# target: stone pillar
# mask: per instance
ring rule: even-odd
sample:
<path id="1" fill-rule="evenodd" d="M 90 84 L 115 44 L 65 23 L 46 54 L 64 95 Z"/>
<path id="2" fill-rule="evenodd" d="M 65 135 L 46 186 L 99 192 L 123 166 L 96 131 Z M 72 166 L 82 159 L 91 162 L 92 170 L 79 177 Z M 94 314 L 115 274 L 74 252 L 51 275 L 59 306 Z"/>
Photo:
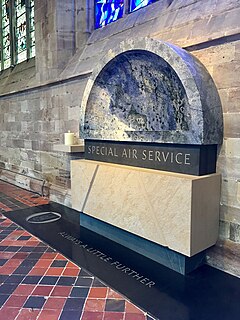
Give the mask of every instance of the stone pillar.
<path id="1" fill-rule="evenodd" d="M 94 1 L 92 0 L 87 1 L 83 0 L 75 0 L 76 16 L 76 46 L 79 50 L 83 50 L 85 46 L 86 42 L 92 31 L 94 27 L 93 23 L 94 21 Z"/>
<path id="2" fill-rule="evenodd" d="M 53 79 L 59 76 L 59 75 L 75 52 L 77 47 L 77 43 L 83 46 L 86 40 L 86 26 L 83 25 L 84 23 L 86 8 L 83 1 L 73 0 L 60 1 L 54 0 L 49 1 L 45 0 L 37 0 L 35 4 L 36 42 L 36 65 L 37 77 L 40 82 Z M 78 36 L 78 41 L 76 41 L 76 33 Z M 75 32 L 79 27 L 79 32 Z"/>

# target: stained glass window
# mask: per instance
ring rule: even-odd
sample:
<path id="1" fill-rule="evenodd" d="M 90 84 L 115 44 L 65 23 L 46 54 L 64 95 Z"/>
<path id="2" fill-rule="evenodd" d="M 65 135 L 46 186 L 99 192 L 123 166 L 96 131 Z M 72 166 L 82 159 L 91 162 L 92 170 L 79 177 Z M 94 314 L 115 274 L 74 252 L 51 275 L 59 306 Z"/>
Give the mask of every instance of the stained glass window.
<path id="1" fill-rule="evenodd" d="M 19 0 L 15 0 L 15 5 L 16 25 L 16 41 L 17 63 L 21 62 L 27 59 L 27 39 L 26 24 L 27 26 L 26 17 L 26 5 L 25 1 Z"/>
<path id="2" fill-rule="evenodd" d="M 117 20 L 123 16 L 124 4 L 124 0 L 95 0 L 95 28 L 99 28 L 105 26 L 110 23 Z"/>
<path id="3" fill-rule="evenodd" d="M 158 0 L 130 0 L 129 11 L 130 12 L 136 11 L 137 10 L 148 5 L 157 1 Z"/>
<path id="4" fill-rule="evenodd" d="M 34 15 L 34 0 L 30 0 L 29 13 L 29 27 L 30 45 L 29 51 L 30 57 L 36 56 L 35 55 L 35 32 Z"/>
<path id="5" fill-rule="evenodd" d="M 34 15 L 34 0 L 0 0 L 0 46 L 0 71 L 35 56 Z"/>
<path id="6" fill-rule="evenodd" d="M 2 66 L 3 68 L 7 68 L 10 66 L 11 62 L 11 52 L 10 41 L 11 37 L 10 30 L 10 5 L 9 0 L 4 0 L 6 1 L 2 1 L 1 8 L 1 15 L 2 27 L 1 32 L 2 30 L 1 49 L 1 54 Z"/>

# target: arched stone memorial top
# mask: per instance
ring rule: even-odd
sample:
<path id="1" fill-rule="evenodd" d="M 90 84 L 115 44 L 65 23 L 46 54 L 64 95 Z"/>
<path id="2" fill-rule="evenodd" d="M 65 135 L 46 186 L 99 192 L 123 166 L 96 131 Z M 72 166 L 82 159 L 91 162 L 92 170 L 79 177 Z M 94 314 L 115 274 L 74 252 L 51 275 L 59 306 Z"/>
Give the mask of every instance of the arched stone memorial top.
<path id="1" fill-rule="evenodd" d="M 101 61 L 96 67 L 86 86 L 82 102 L 83 113 L 80 122 L 80 134 L 82 138 L 89 139 L 123 141 L 135 141 L 164 143 L 205 145 L 212 144 L 221 144 L 223 135 L 223 125 L 221 104 L 217 90 L 211 77 L 203 65 L 192 55 L 180 48 L 168 43 L 147 38 L 135 40 L 127 40 L 107 52 Z"/>

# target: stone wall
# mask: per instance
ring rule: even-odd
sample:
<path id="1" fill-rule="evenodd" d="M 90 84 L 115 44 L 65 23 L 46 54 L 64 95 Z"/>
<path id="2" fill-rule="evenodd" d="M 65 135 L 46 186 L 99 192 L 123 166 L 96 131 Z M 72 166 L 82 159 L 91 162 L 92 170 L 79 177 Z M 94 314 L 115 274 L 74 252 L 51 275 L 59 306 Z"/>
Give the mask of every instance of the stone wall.
<path id="1" fill-rule="evenodd" d="M 62 197 L 59 201 L 70 205 L 70 198 L 68 197 L 70 188 L 70 160 L 81 155 L 74 156 L 63 153 L 59 153 L 53 152 L 53 145 L 63 143 L 63 133 L 70 129 L 73 132 L 78 132 L 78 117 L 80 110 L 79 96 L 81 96 L 84 86 L 84 77 L 70 83 L 53 84 L 10 95 L 6 95 L 1 98 L 1 115 L 0 113 L 1 131 L 0 166 L 2 169 L 2 175 L 10 182 L 16 181 L 19 186 L 49 195 L 50 189 L 55 197 L 57 189 Z"/>
<path id="2" fill-rule="evenodd" d="M 82 154 L 70 155 L 53 151 L 53 144 L 63 143 L 63 133 L 70 129 L 78 134 L 81 111 L 81 101 L 86 84 L 92 70 L 106 53 L 124 40 L 139 37 L 149 37 L 170 42 L 188 50 L 204 64 L 216 83 L 222 102 L 224 117 L 224 142 L 219 155 L 217 170 L 222 176 L 220 239 L 217 246 L 209 250 L 208 258 L 210 264 L 239 276 L 240 252 L 240 107 L 240 82 L 238 74 L 240 63 L 240 0 L 212 0 L 208 1 L 194 0 L 163 0 L 130 14 L 102 29 L 92 31 L 92 0 L 86 8 L 86 1 L 78 0 L 57 1 L 37 0 L 35 4 L 36 24 L 36 58 L 3 72 L 0 76 L 0 178 L 41 193 L 50 194 L 52 199 L 71 206 L 70 181 L 70 158 L 80 158 Z"/>

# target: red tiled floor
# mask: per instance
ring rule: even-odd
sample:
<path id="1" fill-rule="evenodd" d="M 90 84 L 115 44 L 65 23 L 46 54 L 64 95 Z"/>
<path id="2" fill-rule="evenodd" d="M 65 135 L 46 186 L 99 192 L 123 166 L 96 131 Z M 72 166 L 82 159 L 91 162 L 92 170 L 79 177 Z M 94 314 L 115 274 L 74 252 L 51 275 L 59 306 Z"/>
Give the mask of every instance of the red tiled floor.
<path id="1" fill-rule="evenodd" d="M 57 252 L 56 259 L 57 260 L 67 260 L 67 258 L 65 258 L 62 254 L 58 253 Z"/>
<path id="2" fill-rule="evenodd" d="M 14 254 L 15 255 L 11 258 L 14 259 L 23 259 L 23 260 L 30 254 L 26 252 L 21 252 Z"/>
<path id="3" fill-rule="evenodd" d="M 78 276 L 79 272 L 79 270 L 75 268 L 66 268 L 63 273 L 64 276 Z"/>
<path id="4" fill-rule="evenodd" d="M 62 309 L 66 301 L 66 298 L 62 297 L 49 297 L 45 305 L 44 304 L 44 309 Z"/>
<path id="5" fill-rule="evenodd" d="M 7 320 L 12 320 L 16 319 L 17 316 L 19 312 L 19 308 L 7 307 L 3 307 L 0 311 L 0 319 Z"/>
<path id="6" fill-rule="evenodd" d="M 72 287 L 64 286 L 58 286 L 56 287 L 55 287 L 51 294 L 51 296 L 60 297 L 67 297 L 70 293 L 70 292 L 72 289 Z"/>
<path id="7" fill-rule="evenodd" d="M 54 287 L 52 286 L 42 285 L 38 285 L 34 290 L 32 293 L 32 295 L 43 296 L 49 296 L 51 292 Z"/>
<path id="8" fill-rule="evenodd" d="M 41 258 L 41 259 L 52 260 L 57 256 L 57 253 L 44 253 Z"/>
<path id="9" fill-rule="evenodd" d="M 109 289 L 107 295 L 108 298 L 123 299 L 123 296 L 118 293 L 110 288 Z"/>
<path id="10" fill-rule="evenodd" d="M 87 299 L 85 306 L 85 311 L 90 311 L 94 312 L 101 311 L 103 312 L 105 307 L 106 301 L 105 299 Z"/>
<path id="11" fill-rule="evenodd" d="M 35 285 L 27 284 L 21 284 L 15 289 L 14 294 L 17 295 L 23 295 L 23 296 L 27 295 L 29 296 L 33 291 L 35 287 Z"/>
<path id="12" fill-rule="evenodd" d="M 104 315 L 103 320 L 124 320 L 124 316 L 125 314 L 121 312 L 105 312 Z"/>
<path id="13" fill-rule="evenodd" d="M 38 318 L 38 320 L 58 320 L 61 313 L 61 310 L 60 309 L 56 310 L 44 310 L 46 309 L 42 310 Z M 70 318 L 69 320 L 71 320 Z"/>
<path id="14" fill-rule="evenodd" d="M 68 261 L 66 267 L 69 268 L 78 268 L 76 269 L 80 268 L 72 262 L 70 261 Z"/>
<path id="15" fill-rule="evenodd" d="M 27 245 L 30 246 L 36 247 L 39 243 L 39 241 L 29 241 L 28 240 Z"/>
<path id="16" fill-rule="evenodd" d="M 132 313 L 128 314 L 126 312 L 125 319 L 123 320 L 145 320 L 146 318 L 144 314 L 130 314 Z"/>
<path id="17" fill-rule="evenodd" d="M 10 259 L 16 254 L 14 252 L 0 252 L 0 259 Z M 1 245 L 4 245 L 2 243 L 4 242 L 1 242 Z"/>
<path id="18" fill-rule="evenodd" d="M 51 248 L 42 243 L 41 241 L 24 230 L 18 227 L 8 219 L 3 218 L 0 213 L 0 231 L 11 226 L 11 233 L 7 232 L 5 238 L 0 243 L 1 248 L 10 246 L 13 252 L 6 252 L 0 251 L 0 259 L 4 265 L 0 267 L 0 275 L 2 275 L 3 288 L 2 297 L 2 306 L 0 303 L 0 320 L 59 320 L 62 312 L 63 318 L 69 320 L 80 318 L 81 311 L 68 309 L 64 307 L 67 300 L 74 300 L 83 303 L 83 312 L 80 320 L 145 320 L 146 316 L 142 311 L 127 301 L 124 297 L 108 287 L 91 287 L 92 281 L 86 282 L 86 278 L 80 274 L 81 269 L 58 252 L 54 252 Z M 15 210 L 21 209 L 21 202 L 30 206 L 45 204 L 49 201 L 27 191 L 0 181 L 0 189 L 1 193 L 5 194 L 5 198 L 0 198 L 0 212 Z M 57 279 L 80 279 L 79 283 L 86 285 L 77 287 L 61 282 L 68 285 L 57 285 Z M 8 278 L 14 282 L 18 279 L 25 282 L 19 284 L 14 291 L 15 285 L 7 281 Z M 38 246 L 44 246 L 43 251 L 38 255 Z M 12 197 L 19 201 L 17 205 L 10 201 Z M 10 204 L 6 205 L 4 202 L 7 196 Z M 4 290 L 12 291 L 12 294 L 5 293 Z M 117 309 L 121 306 L 121 312 Z M 22 236 L 27 238 L 19 239 Z M 29 309 L 29 302 L 32 307 Z"/>
<path id="19" fill-rule="evenodd" d="M 46 273 L 46 269 L 44 268 L 34 268 L 30 271 L 29 275 L 42 275 L 42 276 Z"/>
<path id="20" fill-rule="evenodd" d="M 10 307 L 22 307 L 24 304 L 28 297 L 27 295 L 23 296 L 22 294 L 22 296 L 18 295 L 11 295 L 10 297 L 5 304 L 5 306 Z"/>
<path id="21" fill-rule="evenodd" d="M 0 268 L 0 274 L 3 275 L 9 275 L 13 273 L 15 271 L 16 267 L 7 267 L 3 266 L 5 267 Z"/>
<path id="22" fill-rule="evenodd" d="M 11 260 L 6 263 L 4 267 L 8 268 L 11 267 L 9 268 L 13 267 L 17 267 L 21 264 L 22 260 L 12 258 Z"/>
<path id="23" fill-rule="evenodd" d="M 142 314 L 142 311 L 134 305 L 132 303 L 126 302 L 125 307 L 125 312 L 128 313 L 138 314 Z"/>
<path id="24" fill-rule="evenodd" d="M 40 312 L 40 310 L 35 310 L 31 308 L 32 309 L 21 309 L 19 314 L 16 318 L 16 320 L 36 320 L 38 315 Z"/>
<path id="25" fill-rule="evenodd" d="M 35 267 L 40 268 L 46 268 L 50 267 L 50 266 L 52 262 L 52 260 L 50 259 L 44 259 L 39 260 L 36 264 Z"/>
<path id="26" fill-rule="evenodd" d="M 63 272 L 64 268 L 49 268 L 46 273 L 46 275 L 60 276 Z"/>
<path id="27" fill-rule="evenodd" d="M 82 316 L 81 320 L 102 320 L 103 318 L 104 313 L 100 312 L 91 312 L 85 311 Z"/>
<path id="28" fill-rule="evenodd" d="M 92 298 L 106 298 L 107 292 L 107 288 L 91 288 L 89 294 L 89 296 L 87 297 Z"/>

